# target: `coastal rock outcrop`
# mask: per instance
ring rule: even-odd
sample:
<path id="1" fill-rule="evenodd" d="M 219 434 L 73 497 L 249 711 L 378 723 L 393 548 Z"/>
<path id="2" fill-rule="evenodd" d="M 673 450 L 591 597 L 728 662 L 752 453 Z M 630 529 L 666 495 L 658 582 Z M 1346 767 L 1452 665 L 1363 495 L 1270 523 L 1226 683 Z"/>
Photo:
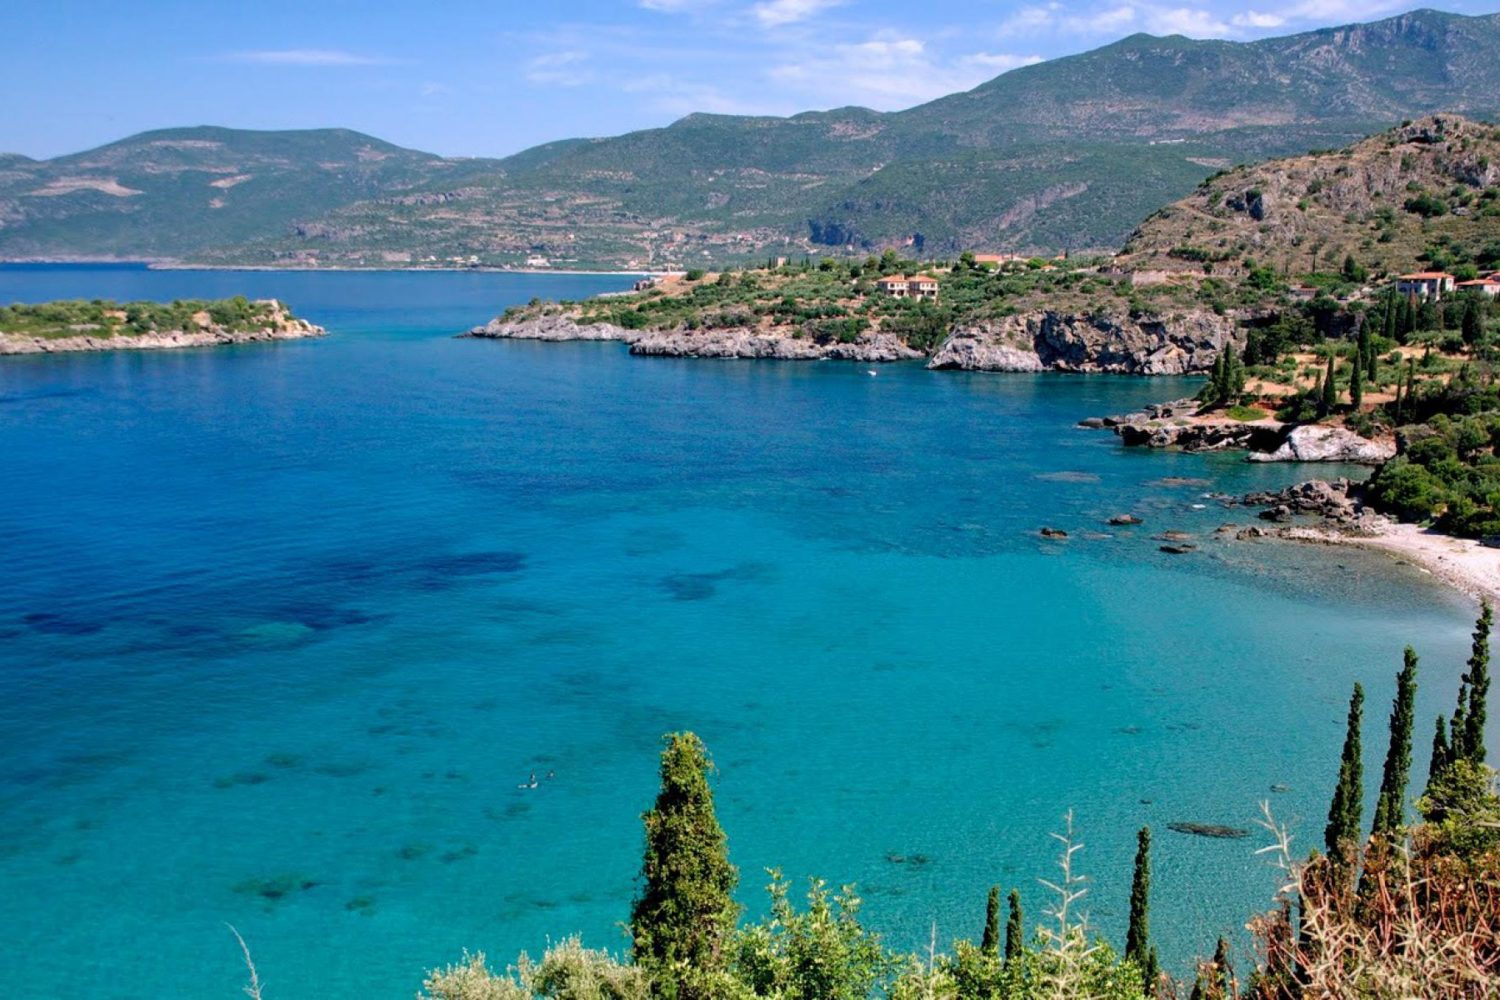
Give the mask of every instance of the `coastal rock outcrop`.
<path id="1" fill-rule="evenodd" d="M 1118 316 L 1105 313 L 1088 315 L 1047 310 L 1014 315 L 954 330 L 938 349 L 929 363 L 929 368 L 986 371 L 1036 371 L 1103 372 L 1148 375 L 1174 375 L 1208 370 L 1225 345 L 1239 343 L 1235 319 L 1204 310 L 1161 317 Z"/>
<path id="2" fill-rule="evenodd" d="M 1270 450 L 1279 447 L 1283 439 L 1284 425 L 1270 419 L 1246 422 L 1223 417 L 1202 417 L 1197 415 L 1200 404 L 1190 398 L 1149 405 L 1139 412 L 1113 416 L 1089 418 L 1080 422 L 1080 426 L 1113 430 L 1125 445 L 1155 448 L 1180 448 L 1186 451 L 1213 451 L 1237 449 Z"/>
<path id="3" fill-rule="evenodd" d="M 1375 530 L 1385 523 L 1385 518 L 1366 503 L 1363 485 L 1343 477 L 1331 481 L 1311 480 L 1278 490 L 1253 493 L 1231 502 L 1265 508 L 1257 515 L 1263 520 L 1285 524 L 1292 521 L 1295 516 L 1308 516 L 1320 518 L 1330 527 L 1358 533 L 1363 530 Z"/>
<path id="4" fill-rule="evenodd" d="M 632 331 L 607 323 L 579 324 L 573 317 L 566 315 L 548 315 L 524 320 L 509 320 L 499 317 L 482 326 L 471 329 L 460 337 L 488 339 L 522 339 L 554 342 L 575 341 L 621 341 L 630 343 L 644 335 L 644 331 Z"/>
<path id="5" fill-rule="evenodd" d="M 647 356 L 805 360 L 831 359 L 870 362 L 887 362 L 924 357 L 891 334 L 866 335 L 851 343 L 835 342 L 821 343 L 812 339 L 785 336 L 747 328 L 713 330 L 652 332 L 633 341 L 630 348 L 632 354 Z"/>
<path id="6" fill-rule="evenodd" d="M 1319 425 L 1303 425 L 1293 429 L 1275 450 L 1249 454 L 1248 459 L 1255 462 L 1337 462 L 1378 465 L 1395 456 L 1396 446 L 1393 441 L 1377 441 L 1362 437 L 1345 428 Z"/>
<path id="7" fill-rule="evenodd" d="M 485 339 L 523 339 L 547 341 L 618 341 L 628 344 L 631 353 L 642 356 L 745 359 L 817 360 L 821 359 L 880 362 L 916 359 L 925 356 L 891 334 L 868 333 L 852 342 L 827 341 L 746 327 L 688 330 L 631 330 L 605 323 L 580 324 L 571 316 L 559 314 L 514 321 L 499 318 L 460 336 Z"/>

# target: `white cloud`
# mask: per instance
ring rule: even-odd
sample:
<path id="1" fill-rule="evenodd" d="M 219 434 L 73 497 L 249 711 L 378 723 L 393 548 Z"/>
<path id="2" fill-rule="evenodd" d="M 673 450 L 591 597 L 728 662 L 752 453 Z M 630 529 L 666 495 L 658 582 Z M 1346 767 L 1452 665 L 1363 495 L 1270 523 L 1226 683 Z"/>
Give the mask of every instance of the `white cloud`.
<path id="1" fill-rule="evenodd" d="M 824 10 L 841 4 L 845 0 L 763 0 L 753 6 L 752 11 L 763 27 L 771 28 L 807 20 Z"/>
<path id="2" fill-rule="evenodd" d="M 1147 12 L 1147 23 L 1149 32 L 1162 35 L 1178 34 L 1196 38 L 1221 38 L 1233 33 L 1231 27 L 1225 22 L 1207 11 L 1188 7 L 1154 9 Z"/>
<path id="3" fill-rule="evenodd" d="M 1134 24 L 1138 16 L 1138 10 L 1132 5 L 1122 5 L 1084 14 L 1071 15 L 1064 19 L 1063 26 L 1067 33 L 1097 35 L 1117 33 Z"/>
<path id="4" fill-rule="evenodd" d="M 535 56 L 525 64 L 524 74 L 527 80 L 540 85 L 569 87 L 582 86 L 592 81 L 593 75 L 587 66 L 588 53 L 580 50 L 567 50 Z"/>
<path id="5" fill-rule="evenodd" d="M 768 74 L 780 86 L 804 92 L 809 103 L 827 105 L 826 81 L 839 80 L 839 102 L 855 101 L 883 111 L 906 107 L 955 92 L 967 90 L 1003 72 L 1041 61 L 1040 56 L 1003 53 L 975 52 L 954 57 L 936 57 L 921 39 L 884 31 L 861 42 L 839 44 L 821 55 L 819 61 L 799 60 L 773 66 Z"/>
<path id="6" fill-rule="evenodd" d="M 665 13 L 677 13 L 689 11 L 701 5 L 702 0 L 638 0 L 639 6 L 647 10 Z"/>
<path id="7" fill-rule="evenodd" d="M 768 110 L 763 103 L 751 104 L 725 94 L 714 86 L 688 81 L 667 73 L 656 73 L 628 80 L 620 86 L 623 91 L 644 96 L 649 107 L 663 113 L 680 116 L 695 112 L 716 114 L 755 115 L 774 113 L 789 113 L 792 109 Z"/>
<path id="8" fill-rule="evenodd" d="M 1406 0 L 1303 0 L 1277 12 L 1287 19 L 1306 20 L 1335 24 L 1368 19 L 1396 9 L 1410 7 Z"/>
<path id="9" fill-rule="evenodd" d="M 1263 13 L 1252 10 L 1248 10 L 1231 17 L 1231 23 L 1237 27 L 1257 29 L 1273 29 L 1284 25 L 1287 19 L 1282 15 L 1271 13 Z"/>
<path id="10" fill-rule="evenodd" d="M 262 50 L 231 53 L 224 58 L 228 61 L 253 64 L 314 67 L 346 67 L 388 65 L 394 61 L 385 58 L 365 56 L 342 50 L 314 49 L 286 49 L 282 50 Z"/>
<path id="11" fill-rule="evenodd" d="M 1060 5 L 1056 3 L 1051 3 L 1044 6 L 1029 6 L 1019 9 L 1004 20 L 999 26 L 996 33 L 1001 37 L 1036 34 L 1055 26 Z"/>

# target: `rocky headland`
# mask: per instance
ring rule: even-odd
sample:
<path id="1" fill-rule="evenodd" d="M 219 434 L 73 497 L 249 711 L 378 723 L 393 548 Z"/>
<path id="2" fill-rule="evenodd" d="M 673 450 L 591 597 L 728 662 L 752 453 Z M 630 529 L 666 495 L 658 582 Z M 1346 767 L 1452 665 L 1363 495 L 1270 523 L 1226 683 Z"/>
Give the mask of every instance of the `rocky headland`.
<path id="1" fill-rule="evenodd" d="M 1091 314 L 1041 310 L 960 326 L 941 343 L 929 362 L 929 368 L 1006 372 L 1053 371 L 1150 375 L 1176 375 L 1207 371 L 1226 345 L 1240 343 L 1236 319 L 1204 309 L 1165 316 L 1133 316 L 1104 313 Z"/>
<path id="2" fill-rule="evenodd" d="M 927 358 L 931 369 L 1003 372 L 1059 372 L 1173 375 L 1207 370 L 1226 344 L 1236 342 L 1235 321 L 1206 311 L 1165 318 L 1130 318 L 1038 311 L 952 330 L 929 356 L 893 334 L 867 330 L 853 340 L 820 339 L 795 326 L 633 330 L 605 322 L 580 322 L 571 314 L 552 314 L 511 319 L 500 317 L 459 336 L 486 339 L 516 339 L 550 341 L 618 341 L 628 345 L 631 353 L 644 356 L 808 360 L 830 359 L 877 363 Z"/>
<path id="3" fill-rule="evenodd" d="M 292 315 L 279 301 L 265 300 L 254 305 L 262 307 L 255 325 L 242 328 L 226 326 L 215 322 L 207 311 L 195 313 L 182 329 L 149 331 L 138 333 L 112 332 L 98 324 L 79 324 L 60 333 L 43 335 L 0 330 L 0 355 L 18 355 L 133 350 L 176 349 L 299 339 L 326 335 L 326 329 Z"/>
<path id="4" fill-rule="evenodd" d="M 627 344 L 631 353 L 639 356 L 741 359 L 815 360 L 826 359 L 871 362 L 886 362 L 917 359 L 926 356 L 889 334 L 867 333 L 852 342 L 831 341 L 823 342 L 778 328 L 735 327 L 716 329 L 632 330 L 606 323 L 580 323 L 566 314 L 516 320 L 497 319 L 459 336 L 470 338 L 554 341 L 617 341 Z"/>
<path id="5" fill-rule="evenodd" d="M 1148 406 L 1139 412 L 1113 416 L 1088 418 L 1079 423 L 1084 428 L 1113 430 L 1125 445 L 1153 448 L 1175 448 L 1192 452 L 1246 450 L 1249 462 L 1330 462 L 1378 465 L 1395 456 L 1395 441 L 1366 439 L 1343 427 L 1317 424 L 1289 425 L 1268 414 L 1259 419 L 1241 420 L 1214 412 L 1200 413 L 1200 404 L 1190 398 Z"/>

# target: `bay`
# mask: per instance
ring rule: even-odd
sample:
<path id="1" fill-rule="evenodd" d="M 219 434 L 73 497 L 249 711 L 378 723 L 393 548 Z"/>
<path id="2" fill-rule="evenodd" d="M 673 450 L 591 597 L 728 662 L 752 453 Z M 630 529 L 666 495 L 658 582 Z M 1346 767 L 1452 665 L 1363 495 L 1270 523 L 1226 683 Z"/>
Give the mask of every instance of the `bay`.
<path id="1" fill-rule="evenodd" d="M 703 361 L 631 358 L 620 345 L 458 341 L 452 335 L 530 297 L 575 297 L 628 286 L 626 276 L 153 271 L 133 266 L 0 266 L 0 300 L 277 296 L 331 333 L 319 340 L 213 349 L 0 359 L 0 745 L 0 996 L 40 994 L 63 980 L 79 995 L 168 998 L 231 993 L 244 978 L 226 921 L 241 930 L 276 997 L 411 997 L 425 969 L 481 948 L 499 965 L 575 930 L 592 945 L 621 948 L 662 733 L 697 730 L 718 760 L 718 803 L 751 914 L 764 911 L 764 868 L 858 884 L 866 920 L 902 948 L 979 933 L 988 885 L 1020 886 L 1034 927 L 1064 814 L 1075 811 L 1094 924 L 1122 940 L 1136 828 L 1156 831 L 1154 930 L 1174 973 L 1270 903 L 1276 874 L 1252 853 L 1262 840 L 1215 841 L 1168 832 L 1173 820 L 1251 826 L 1264 798 L 1294 827 L 1300 852 L 1319 844 L 1352 681 L 1367 685 L 1366 775 L 1378 773 L 1388 697 L 1407 642 L 1423 654 L 1419 719 L 1451 706 L 1475 608 L 1408 567 L 1358 552 L 1214 541 L 1215 526 L 1250 518 L 1203 497 L 1292 483 L 1308 471 L 1211 456 L 1132 452 L 1074 422 L 1192 391 L 1192 380 L 936 373 L 915 365 Z M 1151 536 L 1168 528 L 1198 535 L 1198 553 L 1167 556 Z M 1143 527 L 1107 528 L 1106 517 L 1136 510 Z M 1066 542 L 1039 538 L 1044 524 L 1070 531 Z"/>

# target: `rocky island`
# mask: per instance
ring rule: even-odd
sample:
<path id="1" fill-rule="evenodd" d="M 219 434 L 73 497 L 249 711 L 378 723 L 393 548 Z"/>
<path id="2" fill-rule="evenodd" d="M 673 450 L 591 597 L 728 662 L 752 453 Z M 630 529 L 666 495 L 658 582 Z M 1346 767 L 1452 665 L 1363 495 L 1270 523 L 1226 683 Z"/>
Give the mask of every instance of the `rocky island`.
<path id="1" fill-rule="evenodd" d="M 0 308 L 0 355 L 183 348 L 320 337 L 327 331 L 293 315 L 287 307 L 275 299 L 251 301 L 241 296 L 222 300 L 178 300 L 168 303 L 143 302 L 117 303 L 105 300 L 18 304 Z"/>

